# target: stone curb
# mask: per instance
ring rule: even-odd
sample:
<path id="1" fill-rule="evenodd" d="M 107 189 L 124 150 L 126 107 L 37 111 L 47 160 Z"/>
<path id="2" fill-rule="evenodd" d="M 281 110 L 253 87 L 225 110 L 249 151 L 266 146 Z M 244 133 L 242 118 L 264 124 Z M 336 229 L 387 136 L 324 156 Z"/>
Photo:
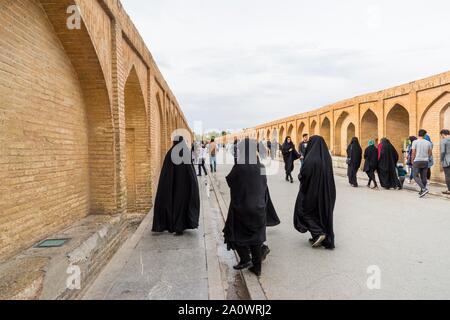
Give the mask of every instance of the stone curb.
<path id="1" fill-rule="evenodd" d="M 248 291 L 250 295 L 251 300 L 268 300 L 266 295 L 258 278 L 254 275 L 248 271 L 241 271 L 241 274 Z M 211 184 L 212 188 L 213 186 L 214 193 L 218 202 L 222 217 L 225 223 L 227 215 L 228 209 L 227 211 L 227 206 L 220 192 L 216 183 L 215 178 L 209 177 Z M 237 259 L 239 257 L 235 254 Z"/>

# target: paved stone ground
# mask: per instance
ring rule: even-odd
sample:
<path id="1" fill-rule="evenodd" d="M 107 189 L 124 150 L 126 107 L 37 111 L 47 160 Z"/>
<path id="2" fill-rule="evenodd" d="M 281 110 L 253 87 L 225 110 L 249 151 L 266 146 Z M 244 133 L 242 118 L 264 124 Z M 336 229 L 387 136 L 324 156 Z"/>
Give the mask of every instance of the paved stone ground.
<path id="1" fill-rule="evenodd" d="M 235 271 L 231 268 L 237 262 L 234 253 L 227 251 L 223 242 L 222 231 L 224 222 L 219 209 L 217 201 L 211 189 L 210 179 L 199 178 L 201 201 L 201 217 L 199 230 L 187 231 L 183 237 L 176 237 L 167 233 L 155 234 L 151 232 L 153 213 L 148 215 L 132 238 L 128 240 L 105 268 L 84 296 L 84 300 L 205 300 L 209 299 L 220 300 L 229 299 L 236 300 L 249 298 L 241 277 L 241 273 Z"/>
<path id="2" fill-rule="evenodd" d="M 282 221 L 280 226 L 268 229 L 268 240 L 272 253 L 263 267 L 263 273 L 260 283 L 268 299 L 448 299 L 450 295 L 450 258 L 447 247 L 450 237 L 450 201 L 432 195 L 425 199 L 418 199 L 417 193 L 409 191 L 372 191 L 365 187 L 356 189 L 349 186 L 345 178 L 336 175 L 337 193 L 337 203 L 335 213 L 336 251 L 313 250 L 308 242 L 310 235 L 298 233 L 293 226 L 293 210 L 299 187 L 298 180 L 293 185 L 284 181 L 281 163 L 278 174 L 269 177 L 269 186 L 274 204 Z M 367 272 L 370 266 L 377 266 L 381 271 L 381 290 L 369 290 L 367 284 L 369 276 Z M 224 177 L 231 169 L 230 165 L 220 166 L 218 177 L 221 192 L 227 204 L 229 200 L 229 193 Z M 300 171 L 297 165 L 296 174 Z"/>
<path id="3" fill-rule="evenodd" d="M 309 235 L 298 233 L 293 227 L 293 210 L 299 186 L 298 180 L 293 184 L 285 182 L 280 162 L 274 162 L 274 168 L 279 171 L 268 178 L 272 197 L 282 222 L 280 226 L 268 229 L 268 243 L 273 251 L 263 266 L 263 275 L 258 281 L 245 271 L 245 281 L 253 286 L 257 285 L 268 299 L 447 299 L 450 295 L 450 256 L 446 245 L 450 239 L 450 204 L 448 200 L 432 196 L 419 200 L 415 191 L 373 191 L 363 187 L 356 189 L 349 187 L 345 178 L 336 176 L 338 198 L 335 213 L 336 251 L 313 250 L 308 243 Z M 224 249 L 221 231 L 224 225 L 219 206 L 205 180 L 200 180 L 202 199 L 202 225 L 200 230 L 190 232 L 180 238 L 167 234 L 155 235 L 150 232 L 152 215 L 148 216 L 136 233 L 119 251 L 90 289 L 84 299 L 200 299 L 247 299 L 248 295 L 242 285 L 240 274 L 230 269 L 236 261 L 233 254 Z M 221 164 L 215 178 L 216 190 L 223 197 L 222 208 L 229 204 L 229 190 L 224 179 L 231 169 L 231 165 Z M 381 290 L 370 290 L 367 286 L 369 266 L 377 266 L 381 271 Z"/>

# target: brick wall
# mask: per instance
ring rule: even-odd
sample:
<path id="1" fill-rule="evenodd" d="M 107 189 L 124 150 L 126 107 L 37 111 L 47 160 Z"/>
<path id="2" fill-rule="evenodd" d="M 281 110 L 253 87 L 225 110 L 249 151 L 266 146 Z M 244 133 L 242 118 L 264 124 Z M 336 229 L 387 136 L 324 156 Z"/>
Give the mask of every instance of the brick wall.
<path id="1" fill-rule="evenodd" d="M 0 110 L 3 119 L 0 128 L 0 178 L 0 233 L 1 237 L 0 256 L 31 245 L 37 240 L 87 215 L 89 211 L 89 178 L 88 125 L 86 109 L 81 87 L 74 69 L 46 17 L 39 6 L 33 1 L 18 0 L 10 2 L 0 13 L 0 95 Z"/>
<path id="2" fill-rule="evenodd" d="M 170 144 L 170 132 L 177 127 L 189 129 L 187 122 L 174 96 L 138 32 L 117 0 L 5 0 L 0 2 L 0 123 L 0 261 L 29 246 L 72 223 L 90 214 L 106 214 L 147 213 L 150 208 L 162 160 Z M 81 29 L 67 29 L 67 7 L 77 4 L 82 14 Z"/>

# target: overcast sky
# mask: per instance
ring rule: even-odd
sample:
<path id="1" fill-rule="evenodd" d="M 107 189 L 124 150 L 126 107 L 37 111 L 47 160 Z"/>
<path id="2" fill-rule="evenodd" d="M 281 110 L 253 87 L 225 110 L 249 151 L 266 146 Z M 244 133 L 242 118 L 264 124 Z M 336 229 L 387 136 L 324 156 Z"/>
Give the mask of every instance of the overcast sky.
<path id="1" fill-rule="evenodd" d="M 368 1 L 354 0 L 271 0 L 120 0 L 142 35 L 167 81 L 171 87 L 192 127 L 196 121 L 203 121 L 205 129 L 240 129 L 254 126 L 264 122 L 306 111 L 358 95 L 387 88 L 450 70 L 450 0 L 372 0 Z"/>

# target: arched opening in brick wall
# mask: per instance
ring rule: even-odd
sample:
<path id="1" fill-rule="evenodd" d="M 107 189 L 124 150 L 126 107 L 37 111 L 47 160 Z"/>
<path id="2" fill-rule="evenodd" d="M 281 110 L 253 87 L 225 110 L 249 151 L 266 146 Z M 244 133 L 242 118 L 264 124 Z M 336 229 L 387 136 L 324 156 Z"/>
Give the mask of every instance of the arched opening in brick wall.
<path id="1" fill-rule="evenodd" d="M 150 208 L 151 173 L 147 115 L 144 97 L 137 73 L 133 66 L 125 85 L 125 112 L 126 134 L 126 168 L 127 202 L 127 212 L 134 213 L 146 214 Z"/>
<path id="2" fill-rule="evenodd" d="M 390 111 L 387 116 L 386 121 L 386 133 L 387 137 L 391 142 L 397 151 L 400 157 L 400 161 L 404 161 L 403 152 L 406 148 L 405 147 L 405 143 L 408 138 L 410 133 L 409 120 L 409 113 L 402 105 L 396 104 Z"/>
<path id="3" fill-rule="evenodd" d="M 346 151 L 347 135 L 347 130 L 348 124 L 350 121 L 350 117 L 348 112 L 344 111 L 345 112 L 342 112 L 338 119 L 336 123 L 335 132 L 335 137 L 334 154 L 337 156 L 345 156 Z"/>
<path id="4" fill-rule="evenodd" d="M 279 135 L 279 143 L 282 144 L 284 143 L 285 137 L 285 128 L 283 126 L 280 128 Z"/>
<path id="5" fill-rule="evenodd" d="M 310 126 L 310 136 L 313 136 L 317 134 L 316 130 L 317 124 L 317 123 L 314 119 Z"/>
<path id="6" fill-rule="evenodd" d="M 287 136 L 291 137 L 292 142 L 295 144 L 296 142 L 296 136 L 293 136 L 294 130 L 294 126 L 292 125 L 290 125 L 287 132 Z"/>
<path id="7" fill-rule="evenodd" d="M 433 154 L 436 163 L 432 169 L 432 180 L 441 182 L 445 182 L 445 179 L 442 167 L 439 163 L 440 155 L 440 131 L 445 128 L 450 130 L 450 92 L 444 92 L 431 103 L 426 109 L 421 119 L 420 127 L 427 130 L 434 144 Z"/>
<path id="8" fill-rule="evenodd" d="M 271 141 L 272 140 L 271 135 L 271 130 L 269 130 L 271 129 L 267 130 L 266 134 L 266 138 L 269 142 L 269 139 Z"/>
<path id="9" fill-rule="evenodd" d="M 369 140 L 373 139 L 378 142 L 378 119 L 374 112 L 371 110 L 369 108 L 363 116 L 361 122 L 361 137 L 360 142 L 362 146 L 367 146 L 369 141 Z"/>
<path id="10" fill-rule="evenodd" d="M 322 123 L 322 125 L 320 131 L 321 136 L 323 137 L 329 149 L 332 147 L 331 144 L 331 123 L 327 116 L 325 118 Z"/>
<path id="11" fill-rule="evenodd" d="M 12 72 L 11 76 L 0 77 L 1 104 L 0 137 L 0 173 L 2 184 L 2 194 L 7 196 L 0 200 L 0 226 L 2 242 L 0 249 L 0 260 L 32 245 L 39 240 L 90 214 L 112 214 L 116 211 L 114 172 L 114 134 L 108 89 L 98 56 L 83 22 L 81 29 L 67 32 L 65 2 L 35 1 L 9 1 L 8 5 L 1 7 L 2 24 L 15 27 L 1 29 L 1 51 L 15 54 L 4 54 L 0 60 Z M 14 219 L 9 219 L 9 214 L 14 215 Z"/>
<path id="12" fill-rule="evenodd" d="M 298 128 L 297 133 L 297 144 L 301 144 L 300 143 L 303 139 L 303 135 L 305 132 L 305 128 L 306 126 L 304 122 L 301 122 L 301 123 Z"/>
<path id="13" fill-rule="evenodd" d="M 353 137 L 356 137 L 356 128 L 354 124 L 353 123 L 349 123 L 347 127 L 346 133 L 346 137 L 345 142 L 346 140 L 346 146 L 350 145 L 351 141 Z M 366 146 L 362 145 L 363 149 Z"/>
<path id="14" fill-rule="evenodd" d="M 279 137 L 279 132 L 277 128 L 274 128 L 272 134 L 271 138 L 272 142 L 278 142 L 280 140 Z"/>

